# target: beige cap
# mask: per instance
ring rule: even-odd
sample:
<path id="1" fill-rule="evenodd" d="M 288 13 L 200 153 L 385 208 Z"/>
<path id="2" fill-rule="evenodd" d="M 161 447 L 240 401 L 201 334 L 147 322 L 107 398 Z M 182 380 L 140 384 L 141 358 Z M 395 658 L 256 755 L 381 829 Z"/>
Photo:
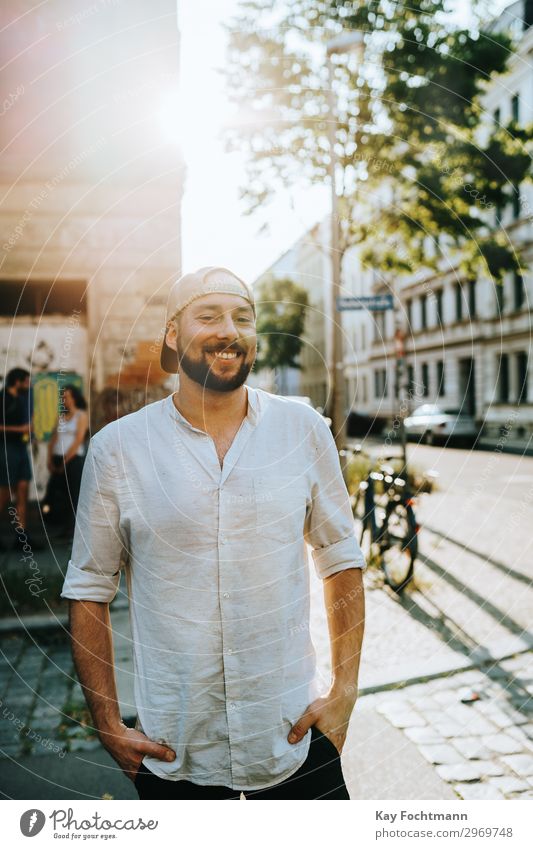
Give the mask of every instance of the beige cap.
<path id="1" fill-rule="evenodd" d="M 165 330 L 165 335 L 169 322 L 175 317 L 193 301 L 202 296 L 217 293 L 239 295 L 247 300 L 255 311 L 254 297 L 251 287 L 229 270 L 223 267 L 209 266 L 202 268 L 195 272 L 184 275 L 173 284 L 168 297 Z M 161 368 L 168 373 L 178 373 L 177 352 L 168 347 L 164 337 L 160 355 Z"/>

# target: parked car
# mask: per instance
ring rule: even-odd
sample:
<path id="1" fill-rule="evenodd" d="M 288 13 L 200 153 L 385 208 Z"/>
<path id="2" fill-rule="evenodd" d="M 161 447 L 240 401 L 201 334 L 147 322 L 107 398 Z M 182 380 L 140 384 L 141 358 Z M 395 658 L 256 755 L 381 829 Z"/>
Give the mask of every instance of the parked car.
<path id="1" fill-rule="evenodd" d="M 472 445 L 477 436 L 478 432 L 474 418 L 460 409 L 444 409 L 434 404 L 425 404 L 414 410 L 411 416 L 405 418 L 405 426 L 408 438 L 413 439 L 418 439 L 428 444 L 446 441 L 454 441 Z"/>
<path id="2" fill-rule="evenodd" d="M 347 420 L 346 425 L 348 437 L 366 437 L 370 435 L 378 435 L 383 432 L 387 424 L 387 420 L 384 416 L 372 415 L 357 412 L 354 410 L 350 410 L 347 415 Z"/>

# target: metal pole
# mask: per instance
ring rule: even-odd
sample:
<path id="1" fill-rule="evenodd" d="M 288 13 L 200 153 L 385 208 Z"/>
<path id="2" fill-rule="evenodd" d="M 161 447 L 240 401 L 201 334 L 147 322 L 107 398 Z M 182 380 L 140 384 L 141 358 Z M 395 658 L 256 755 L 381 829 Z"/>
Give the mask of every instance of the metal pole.
<path id="1" fill-rule="evenodd" d="M 405 377 L 406 373 L 405 364 L 405 343 L 403 330 L 401 324 L 401 316 L 399 310 L 399 302 L 394 292 L 395 345 L 396 361 L 396 369 L 395 392 L 397 405 L 399 424 L 402 464 L 402 474 L 407 478 L 407 443 L 405 426 L 404 421 L 407 410 L 407 404 L 405 388 Z"/>
<path id="2" fill-rule="evenodd" d="M 341 313 L 337 311 L 337 298 L 341 295 L 340 276 L 340 270 L 338 201 L 336 189 L 336 159 L 335 148 L 337 123 L 336 118 L 336 109 L 333 85 L 334 76 L 331 56 L 328 51 L 327 57 L 329 92 L 328 132 L 330 155 L 331 209 L 331 315 L 332 325 L 330 374 L 331 386 L 331 408 L 332 430 L 338 450 L 344 447 L 343 370 L 343 345 L 341 319 Z"/>

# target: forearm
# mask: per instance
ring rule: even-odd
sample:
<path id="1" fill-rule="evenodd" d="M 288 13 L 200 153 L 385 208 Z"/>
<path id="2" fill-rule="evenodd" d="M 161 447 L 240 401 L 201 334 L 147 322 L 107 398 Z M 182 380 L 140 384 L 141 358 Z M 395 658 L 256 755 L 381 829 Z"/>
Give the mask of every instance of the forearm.
<path id="1" fill-rule="evenodd" d="M 121 721 L 114 670 L 113 642 L 108 603 L 86 601 L 70 601 L 70 622 L 73 656 L 77 673 L 96 728 L 101 735 L 112 734 L 119 728 Z"/>
<path id="2" fill-rule="evenodd" d="M 357 685 L 364 628 L 365 608 L 362 570 L 357 568 L 340 571 L 324 580 L 324 596 L 326 605 L 331 651 L 332 681 L 332 690 L 344 695 L 352 694 L 357 698 Z"/>

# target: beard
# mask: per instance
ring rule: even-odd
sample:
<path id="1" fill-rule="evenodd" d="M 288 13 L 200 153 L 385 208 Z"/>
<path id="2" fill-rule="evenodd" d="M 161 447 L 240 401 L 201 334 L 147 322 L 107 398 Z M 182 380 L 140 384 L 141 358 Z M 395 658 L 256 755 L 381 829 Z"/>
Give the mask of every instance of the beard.
<path id="1" fill-rule="evenodd" d="M 244 384 L 253 366 L 254 360 L 249 361 L 245 358 L 247 352 L 240 347 L 236 349 L 241 353 L 239 368 L 235 373 L 227 377 L 215 374 L 209 364 L 201 359 L 197 360 L 193 359 L 180 349 L 178 343 L 178 356 L 179 368 L 192 380 L 200 385 L 205 389 L 220 392 L 232 392 Z M 219 350 L 232 350 L 228 347 Z"/>

